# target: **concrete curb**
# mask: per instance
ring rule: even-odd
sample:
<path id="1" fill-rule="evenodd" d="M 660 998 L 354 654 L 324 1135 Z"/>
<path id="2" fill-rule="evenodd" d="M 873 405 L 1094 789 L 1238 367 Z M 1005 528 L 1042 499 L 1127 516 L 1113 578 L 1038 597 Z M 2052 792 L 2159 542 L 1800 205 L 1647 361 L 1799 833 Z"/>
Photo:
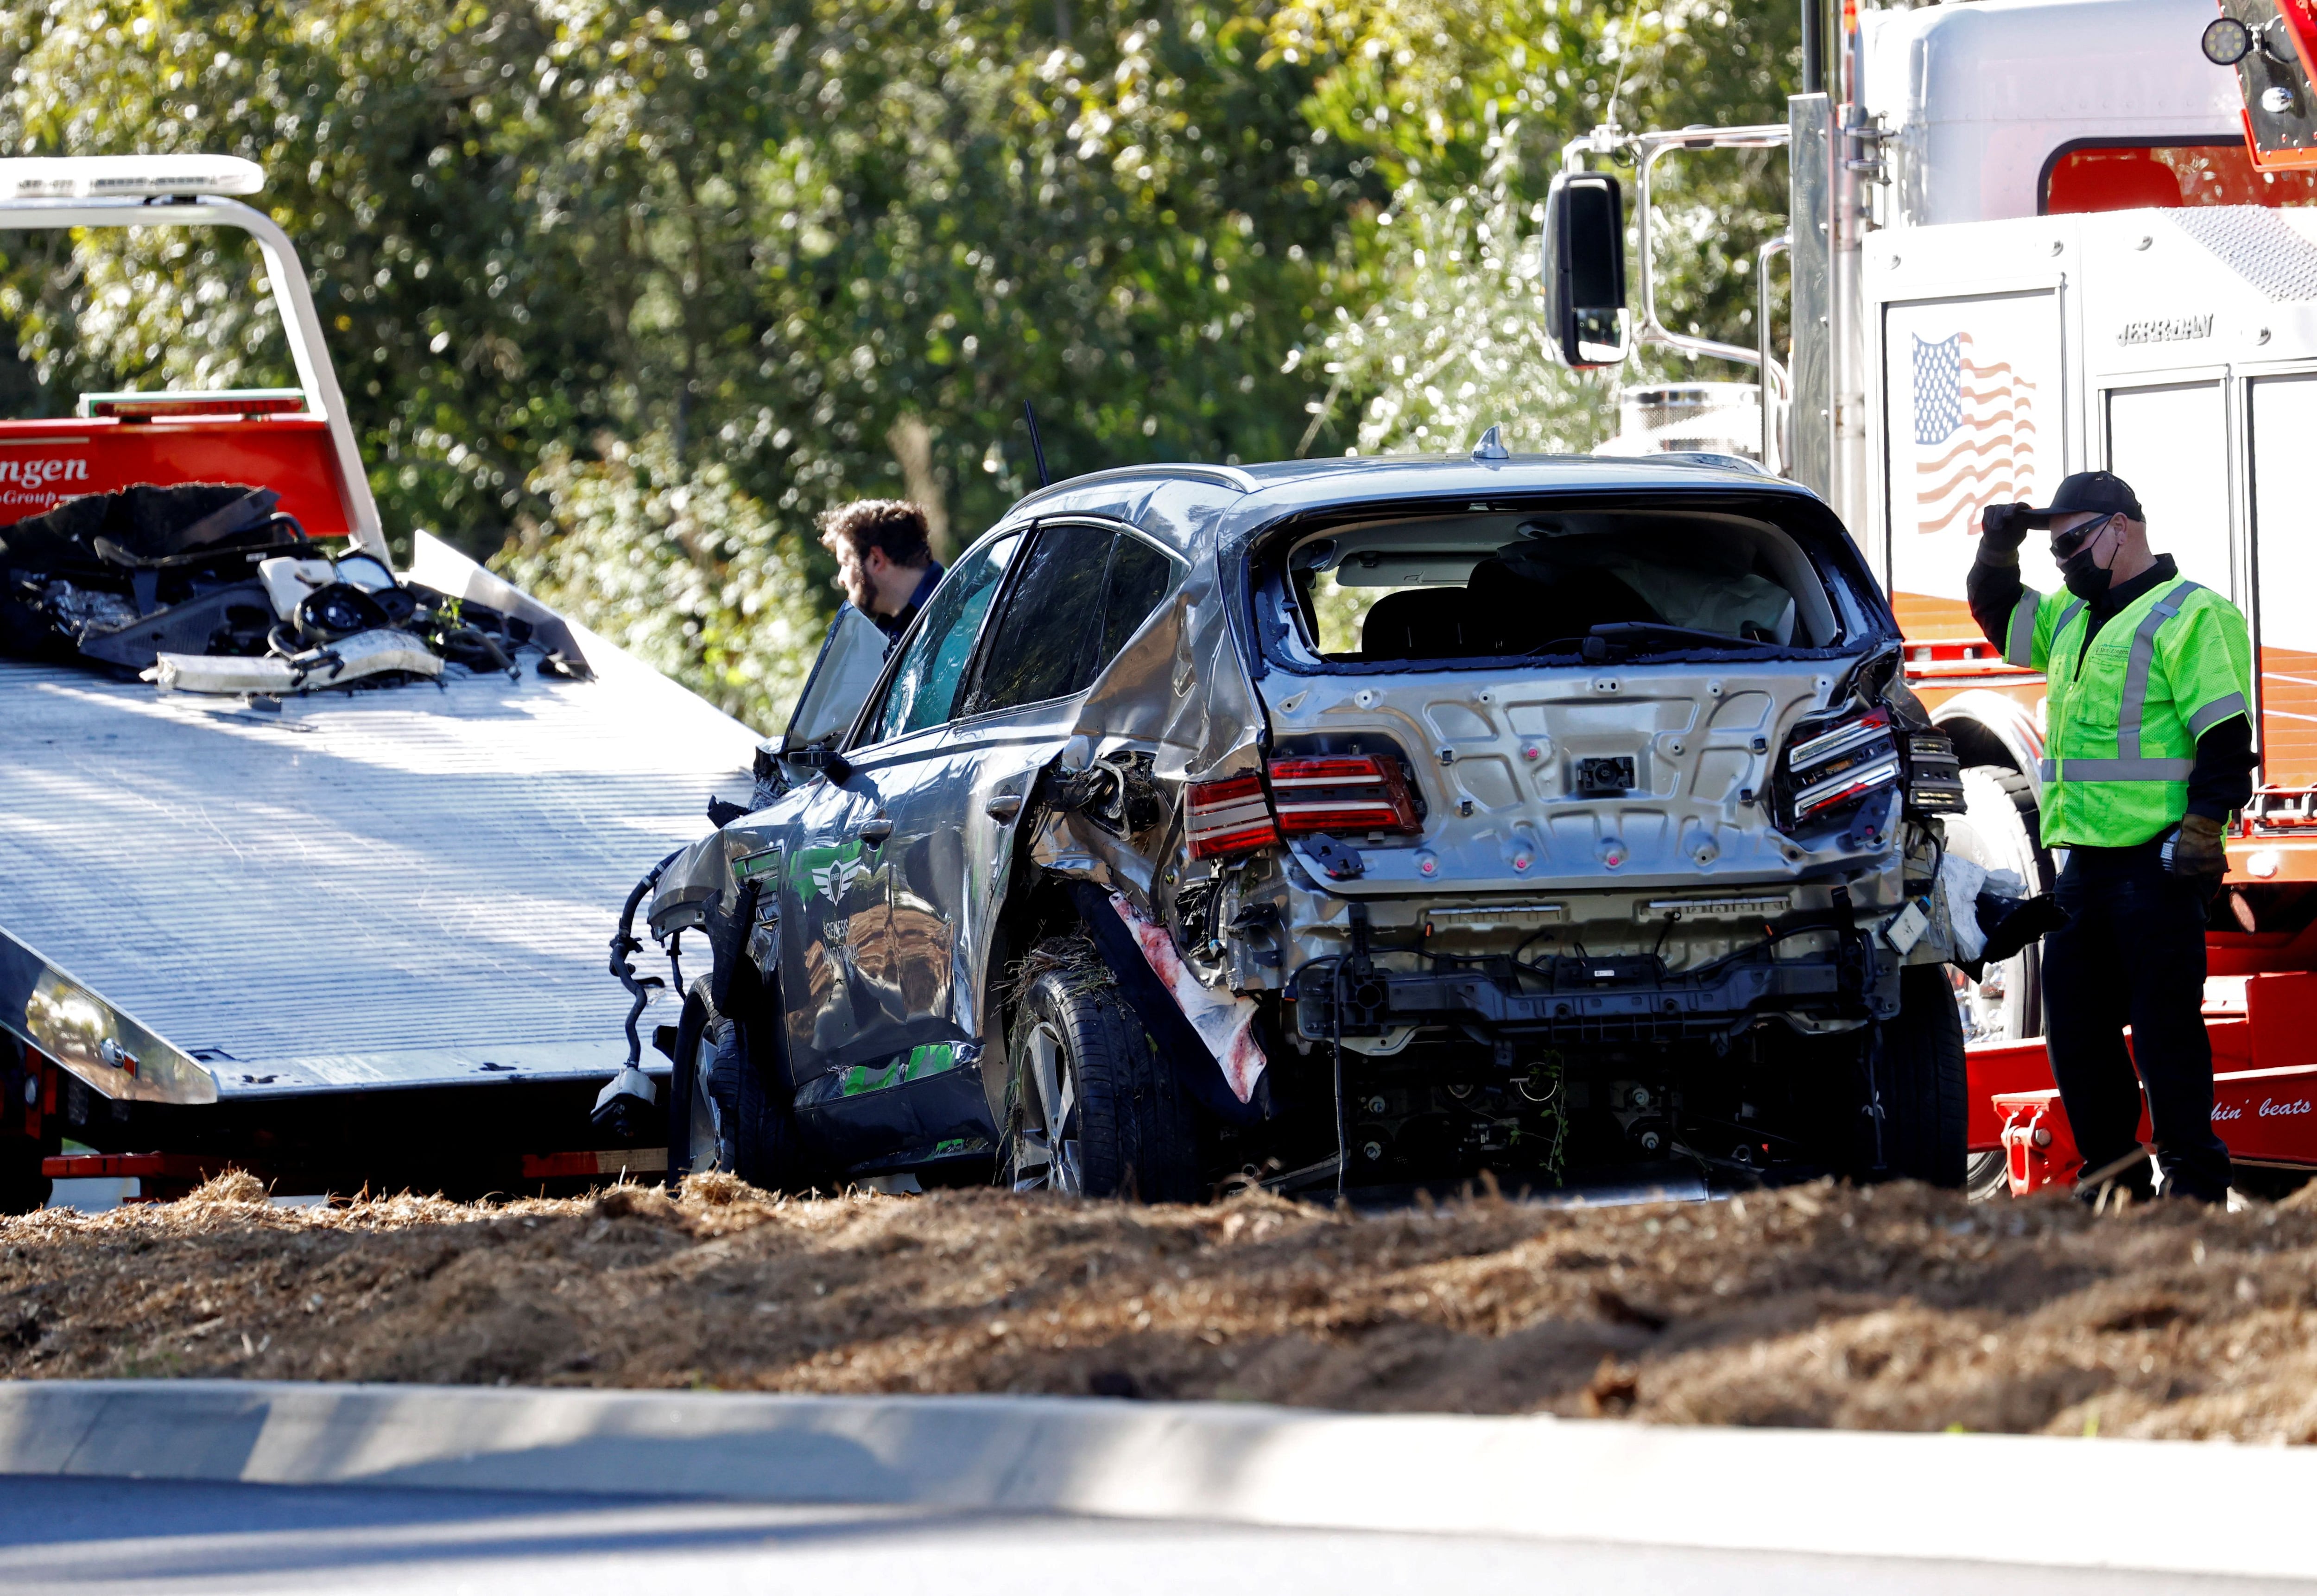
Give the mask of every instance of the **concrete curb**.
<path id="1" fill-rule="evenodd" d="M 1346 1414 L 1228 1404 L 1167 1404 L 1035 1397 L 845 1397 L 205 1381 L 0 1382 L 0 1474 L 496 1489 L 1182 1519 L 1269 1526 L 1475 1534 L 1617 1543 L 2269 1576 L 2317 1576 L 2317 1551 L 2302 1516 L 2317 1494 L 2317 1450 L 2176 1442 L 1664 1427 L 1525 1417 Z"/>

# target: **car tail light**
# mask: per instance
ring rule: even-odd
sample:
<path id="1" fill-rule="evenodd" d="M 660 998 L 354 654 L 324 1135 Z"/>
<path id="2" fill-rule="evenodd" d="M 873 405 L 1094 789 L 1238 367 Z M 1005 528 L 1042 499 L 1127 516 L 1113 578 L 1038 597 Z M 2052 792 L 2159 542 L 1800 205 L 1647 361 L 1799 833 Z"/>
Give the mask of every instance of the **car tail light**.
<path id="1" fill-rule="evenodd" d="M 1905 742 L 1909 751 L 1909 801 L 1914 809 L 1925 814 L 1961 813 L 1967 808 L 1962 780 L 1960 762 L 1951 739 L 1946 732 L 1936 731 L 1910 732 Z"/>
<path id="2" fill-rule="evenodd" d="M 1899 782 L 1901 773 L 1898 749 L 1886 710 L 1875 709 L 1860 715 L 1798 731 L 1785 752 L 1783 779 L 1792 820 L 1798 822 L 1826 816 L 1881 788 Z"/>
<path id="3" fill-rule="evenodd" d="M 1186 837 L 1191 858 L 1196 859 L 1248 851 L 1277 842 L 1280 838 L 1259 777 L 1252 773 L 1217 780 L 1189 783 L 1186 787 Z"/>
<path id="4" fill-rule="evenodd" d="M 1280 830 L 1290 837 L 1321 833 L 1416 833 L 1421 829 L 1415 802 L 1397 760 L 1380 754 L 1289 756 L 1271 760 L 1268 770 Z"/>

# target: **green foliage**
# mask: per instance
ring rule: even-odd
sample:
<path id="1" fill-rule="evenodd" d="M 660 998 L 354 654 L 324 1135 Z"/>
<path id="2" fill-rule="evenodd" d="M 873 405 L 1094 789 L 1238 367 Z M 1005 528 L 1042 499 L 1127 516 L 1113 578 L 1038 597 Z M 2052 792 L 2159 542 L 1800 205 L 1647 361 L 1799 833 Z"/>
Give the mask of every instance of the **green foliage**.
<path id="1" fill-rule="evenodd" d="M 1601 429 L 1606 388 L 1553 367 L 1537 338 L 1533 211 L 1564 140 L 1615 109 L 1627 125 L 1777 119 L 1795 22 L 1790 4 L 1742 12 L 1699 0 L 1647 9 L 1564 0 L 685 0 L 643 10 L 589 0 L 0 0 L 0 139 L 16 154 L 213 149 L 256 159 L 270 175 L 260 203 L 300 241 L 389 532 L 429 527 L 507 570 L 769 729 L 834 602 L 811 520 L 857 494 L 918 497 L 962 542 L 1031 484 L 1020 404 L 1033 399 L 1055 467 L 1465 445 L 1490 420 L 1527 447 L 1580 446 Z M 0 365 L 0 402 L 61 409 L 89 388 L 285 384 L 292 379 L 249 251 L 234 238 L 150 230 L 114 238 L 0 238 L 0 304 L 22 361 Z M 1669 322 L 1749 338 L 1751 244 L 1776 225 L 1779 157 L 1709 157 L 1667 175 L 1678 244 L 1661 300 Z"/>
<path id="2" fill-rule="evenodd" d="M 1607 381 L 1566 371 L 1557 363 L 1545 335 L 1543 294 L 1534 234 L 1536 208 L 1516 196 L 1508 161 L 1499 161 L 1477 183 L 1447 198 L 1435 197 L 1410 181 L 1376 219 L 1366 249 L 1372 278 L 1384 287 L 1362 316 L 1342 307 L 1316 351 L 1331 386 L 1315 407 L 1307 441 L 1329 432 L 1338 403 L 1363 396 L 1346 453 L 1469 450 L 1490 424 L 1501 425 L 1507 446 L 1518 452 L 1579 452 L 1612 428 Z"/>
<path id="3" fill-rule="evenodd" d="M 1515 449 L 1582 450 L 1615 431 L 1611 377 L 1565 371 L 1541 336 L 1543 305 L 1536 253 L 1542 197 L 1568 138 L 1611 120 L 1629 128 L 1781 122 L 1799 31 L 1798 7 L 1741 8 L 1711 0 L 1683 0 L 1651 9 L 1538 0 L 1291 0 L 1271 20 L 1274 51 L 1318 73 L 1309 114 L 1340 140 L 1366 145 L 1399 184 L 1388 211 L 1348 229 L 1341 301 L 1325 335 L 1300 354 L 1331 377 L 1302 444 L 1318 452 L 1465 449 L 1493 422 Z M 1657 169 L 1659 314 L 1672 329 L 1750 345 L 1756 322 L 1753 248 L 1784 229 L 1785 156 L 1772 149 L 1669 157 Z M 1632 383 L 1693 375 L 1689 360 L 1646 349 L 1615 377 Z M 1696 376 L 1743 375 L 1710 362 Z"/>
<path id="4" fill-rule="evenodd" d="M 983 523 L 1024 486 L 1019 404 L 1036 400 L 1058 463 L 1072 469 L 1150 457 L 1269 457 L 1292 441 L 1304 392 L 1278 368 L 1319 308 L 1337 220 L 1373 184 L 1357 157 L 1315 137 L 1299 113 L 1308 77 L 1263 56 L 1260 27 L 1220 8 L 1117 4 L 1084 9 L 1063 40 L 1051 4 L 979 8 L 914 0 L 741 0 L 636 11 L 599 0 L 492 4 L 326 0 L 284 8 L 238 0 L 166 8 L 145 0 L 0 0 L 5 34 L 21 41 L 0 131 L 18 151 L 228 150 L 266 166 L 266 206 L 302 243 L 390 525 L 424 525 L 483 551 L 540 507 L 523 483 L 549 444 L 664 430 L 682 459 L 722 458 L 797 530 L 816 508 L 856 493 L 911 488 L 942 496 L 962 525 Z M 103 342 L 47 378 L 95 386 L 176 374 Z M 52 270 L 42 276 L 58 327 L 90 308 L 91 282 Z M 890 444 L 897 427 L 924 440 L 922 480 L 911 484 Z M 178 309 L 157 306 L 148 344 L 198 330 Z"/>
<path id="5" fill-rule="evenodd" d="M 664 434 L 653 433 L 633 446 L 606 442 L 599 459 L 580 460 L 566 448 L 553 447 L 528 485 L 548 511 L 502 556 L 501 569 L 527 592 L 596 629 L 733 715 L 767 732 L 782 726 L 822 638 L 827 611 L 794 544 L 763 505 L 735 487 L 730 470 L 720 462 L 689 470 Z"/>

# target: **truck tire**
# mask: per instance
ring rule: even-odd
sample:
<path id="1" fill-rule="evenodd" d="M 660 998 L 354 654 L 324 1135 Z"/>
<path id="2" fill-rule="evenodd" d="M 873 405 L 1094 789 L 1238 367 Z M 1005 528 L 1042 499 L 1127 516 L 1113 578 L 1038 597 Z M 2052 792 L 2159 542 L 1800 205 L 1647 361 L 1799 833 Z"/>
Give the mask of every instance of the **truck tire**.
<path id="1" fill-rule="evenodd" d="M 1033 956 L 1046 964 L 1020 991 L 1006 1052 L 1013 1070 L 1006 1094 L 1000 1176 L 1016 1190 L 1043 1189 L 1090 1197 L 1123 1197 L 1153 1202 L 1190 1200 L 1197 1195 L 1196 1146 L 1190 1108 L 1171 1072 L 1163 1067 L 1135 1015 L 1090 946 L 1069 938 L 1042 945 Z"/>
<path id="2" fill-rule="evenodd" d="M 1946 1188 L 1963 1188 L 1967 1176 L 1967 1086 L 1963 1027 L 1944 964 L 1925 964 L 1901 971 L 1901 1012 L 1879 1027 L 1881 1052 L 1878 1071 L 1883 1099 L 1883 1158 L 1888 1172 Z"/>
<path id="3" fill-rule="evenodd" d="M 749 1026 L 717 1012 L 704 980 L 688 995 L 679 1026 L 670 1097 L 670 1179 L 720 1169 L 766 1190 L 801 1190 L 806 1185 L 793 1108 L 751 1045 Z"/>
<path id="4" fill-rule="evenodd" d="M 1948 850 L 1987 869 L 2016 871 L 2033 893 L 2049 889 L 2052 873 L 2049 856 L 2039 845 L 2037 787 L 2031 778 L 2003 766 L 1977 766 L 1964 771 L 1965 813 L 1945 820 Z M 2032 943 L 2010 959 L 1989 967 L 1976 984 L 1959 969 L 1952 974 L 1967 1042 L 2020 1042 L 2044 1034 L 2040 945 Z"/>
<path id="5" fill-rule="evenodd" d="M 2038 794 L 2033 779 L 2006 766 L 1985 765 L 1964 770 L 1965 812 L 1945 821 L 1949 849 L 1985 868 L 2016 870 L 2034 892 L 2050 889 L 2053 873 L 2049 853 L 2040 846 Z M 2040 943 L 2032 943 L 2011 958 L 1986 968 L 1977 982 L 1961 970 L 1948 967 L 1967 1044 L 2024 1041 L 2044 1035 Z M 2008 1192 L 2008 1171 L 2003 1152 L 1990 1151 L 1968 1154 L 1965 1191 L 1974 1200 L 1986 1200 Z"/>

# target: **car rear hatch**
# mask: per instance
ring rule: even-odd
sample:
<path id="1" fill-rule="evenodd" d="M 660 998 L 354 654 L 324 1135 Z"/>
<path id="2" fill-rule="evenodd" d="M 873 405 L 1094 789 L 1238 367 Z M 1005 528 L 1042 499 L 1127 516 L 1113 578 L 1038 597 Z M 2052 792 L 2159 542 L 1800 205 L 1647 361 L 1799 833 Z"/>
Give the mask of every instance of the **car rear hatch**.
<path id="1" fill-rule="evenodd" d="M 1311 874 L 1346 896 L 1474 895 L 1486 917 L 1518 895 L 1580 887 L 1635 892 L 1701 914 L 1776 912 L 1757 890 L 1887 846 L 1904 779 L 1900 731 L 1882 713 L 1844 707 L 1860 665 L 1895 638 L 1887 612 L 1838 522 L 1816 498 L 1766 484 L 1762 490 L 1540 497 L 1527 503 L 1369 505 L 1297 516 L 1251 541 L 1248 570 L 1270 740 L 1264 770 L 1189 794 L 1193 848 L 1213 855 L 1283 836 Z"/>

